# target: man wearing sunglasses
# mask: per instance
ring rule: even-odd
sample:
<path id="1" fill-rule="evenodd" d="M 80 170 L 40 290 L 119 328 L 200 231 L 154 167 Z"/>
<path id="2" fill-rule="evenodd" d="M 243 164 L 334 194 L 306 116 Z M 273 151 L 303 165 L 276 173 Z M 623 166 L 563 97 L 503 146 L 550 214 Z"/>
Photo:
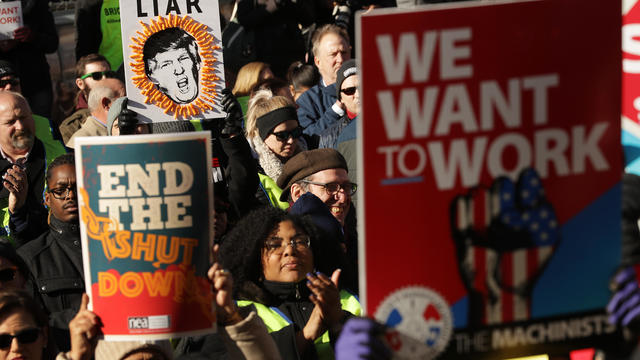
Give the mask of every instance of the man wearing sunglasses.
<path id="1" fill-rule="evenodd" d="M 20 80 L 16 71 L 13 65 L 9 62 L 5 60 L 0 60 L 0 90 L 9 91 L 21 92 Z"/>
<path id="2" fill-rule="evenodd" d="M 358 120 L 357 117 L 361 110 L 359 88 L 359 78 L 355 60 L 350 60 L 343 65 L 339 72 L 342 77 L 338 87 L 338 99 L 345 105 L 346 113 L 338 123 L 337 137 L 333 146 L 345 157 L 350 170 L 349 177 L 352 181 L 356 181 L 358 168 L 357 163 L 356 125 Z"/>
<path id="3" fill-rule="evenodd" d="M 74 133 L 80 128 L 91 114 L 88 108 L 88 101 L 91 90 L 102 85 L 107 79 L 117 78 L 116 72 L 111 70 L 109 63 L 104 56 L 97 54 L 90 54 L 80 58 L 76 64 L 75 70 L 76 74 L 75 83 L 79 90 L 76 99 L 76 111 L 71 115 L 62 121 L 59 127 L 63 142 L 66 144 Z"/>

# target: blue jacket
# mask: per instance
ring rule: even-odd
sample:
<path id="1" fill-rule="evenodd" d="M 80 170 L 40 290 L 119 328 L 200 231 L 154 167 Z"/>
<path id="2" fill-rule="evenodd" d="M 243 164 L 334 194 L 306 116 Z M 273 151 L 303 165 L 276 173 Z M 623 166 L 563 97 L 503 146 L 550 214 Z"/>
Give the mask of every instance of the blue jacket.
<path id="1" fill-rule="evenodd" d="M 351 181 L 357 183 L 358 164 L 357 163 L 357 144 L 356 140 L 357 136 L 357 125 L 358 117 L 356 117 L 343 128 L 337 138 L 336 144 L 336 148 L 344 157 L 347 163 L 348 169 L 349 169 L 348 174 Z"/>
<path id="2" fill-rule="evenodd" d="M 300 96 L 297 101 L 299 107 L 297 111 L 298 119 L 301 126 L 305 129 L 303 132 L 309 135 L 320 135 L 322 131 L 335 123 L 341 116 L 332 109 L 332 106 L 337 100 L 335 83 L 325 87 L 321 84 L 315 85 Z"/>

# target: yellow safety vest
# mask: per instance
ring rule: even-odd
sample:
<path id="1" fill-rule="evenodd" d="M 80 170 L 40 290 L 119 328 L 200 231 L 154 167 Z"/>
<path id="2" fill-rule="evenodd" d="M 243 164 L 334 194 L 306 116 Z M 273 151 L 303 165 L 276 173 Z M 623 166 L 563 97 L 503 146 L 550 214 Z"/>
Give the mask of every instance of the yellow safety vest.
<path id="1" fill-rule="evenodd" d="M 240 300 L 236 302 L 238 306 L 245 306 L 254 305 L 258 314 L 265 324 L 269 333 L 278 331 L 287 326 L 291 325 L 291 321 L 276 307 L 268 307 L 259 303 L 247 300 Z M 361 316 L 362 312 L 361 306 L 356 296 L 345 290 L 341 290 L 340 293 L 341 308 L 356 316 Z M 319 359 L 325 359 L 327 360 L 334 359 L 334 353 L 330 343 L 329 333 L 326 330 L 320 337 L 316 339 L 314 343 Z"/>
<path id="2" fill-rule="evenodd" d="M 268 176 L 262 173 L 258 173 L 261 188 L 265 193 L 269 199 L 270 203 L 273 207 L 279 208 L 286 211 L 289 207 L 289 203 L 280 201 L 280 197 L 283 191 L 283 190 L 279 188 L 275 181 Z"/>
<path id="3" fill-rule="evenodd" d="M 53 138 L 52 131 L 49 120 L 47 118 L 34 114 L 33 117 L 35 125 L 35 137 L 42 142 L 44 147 L 46 163 L 45 172 L 49 164 L 57 157 L 67 152 L 66 149 L 62 143 L 62 142 Z M 10 231 L 9 224 L 10 216 L 8 208 L 8 198 L 0 199 L 0 216 L 2 216 L 2 225 L 5 233 L 10 236 Z M 44 203 L 44 194 L 47 190 L 47 185 L 45 180 L 43 195 L 42 193 L 42 200 Z"/>
<path id="4" fill-rule="evenodd" d="M 121 36 L 120 13 L 119 0 L 103 0 L 100 15 L 100 23 L 102 38 L 98 51 L 102 55 L 107 59 L 111 67 L 115 72 L 123 62 L 122 41 Z"/>

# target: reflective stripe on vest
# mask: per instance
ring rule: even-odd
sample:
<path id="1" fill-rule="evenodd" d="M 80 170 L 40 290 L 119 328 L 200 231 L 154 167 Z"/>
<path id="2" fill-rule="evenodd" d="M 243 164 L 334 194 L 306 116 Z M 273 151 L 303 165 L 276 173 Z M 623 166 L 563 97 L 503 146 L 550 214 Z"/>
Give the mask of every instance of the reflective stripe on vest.
<path id="1" fill-rule="evenodd" d="M 123 62 L 122 43 L 120 21 L 120 13 L 119 0 L 103 0 L 100 15 L 100 25 L 102 36 L 102 40 L 97 51 L 107 59 L 111 67 L 115 72 Z"/>
<path id="2" fill-rule="evenodd" d="M 203 129 L 202 125 L 201 120 L 197 119 L 192 119 L 194 120 L 190 120 L 191 123 L 194 127 L 196 132 L 197 131 L 203 131 Z"/>
<path id="3" fill-rule="evenodd" d="M 279 188 L 275 181 L 268 176 L 264 174 L 259 173 L 260 186 L 263 190 L 269 199 L 270 203 L 273 207 L 279 208 L 286 211 L 289 207 L 289 202 L 283 202 L 279 200 L 281 193 L 282 195 L 283 190 Z"/>
<path id="4" fill-rule="evenodd" d="M 246 300 L 241 300 L 237 301 L 237 306 L 245 306 L 254 305 L 258 314 L 265 324 L 269 333 L 278 331 L 291 324 L 291 320 L 276 307 L 268 307 L 262 304 Z M 340 290 L 340 296 L 341 308 L 356 316 L 361 316 L 362 312 L 361 306 L 356 296 L 345 290 Z M 333 350 L 330 344 L 330 339 L 328 331 L 325 331 L 314 343 L 319 359 L 334 359 Z"/>

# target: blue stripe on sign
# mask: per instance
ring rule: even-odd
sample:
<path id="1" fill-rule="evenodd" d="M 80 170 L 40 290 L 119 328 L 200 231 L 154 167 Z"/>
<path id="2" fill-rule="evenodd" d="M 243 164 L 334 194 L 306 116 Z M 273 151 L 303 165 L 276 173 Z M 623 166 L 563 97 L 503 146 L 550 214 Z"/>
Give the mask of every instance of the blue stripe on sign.
<path id="1" fill-rule="evenodd" d="M 422 182 L 425 179 L 421 176 L 417 176 L 419 177 L 398 178 L 385 179 L 381 181 L 382 186 L 383 185 L 394 185 L 410 183 Z"/>

